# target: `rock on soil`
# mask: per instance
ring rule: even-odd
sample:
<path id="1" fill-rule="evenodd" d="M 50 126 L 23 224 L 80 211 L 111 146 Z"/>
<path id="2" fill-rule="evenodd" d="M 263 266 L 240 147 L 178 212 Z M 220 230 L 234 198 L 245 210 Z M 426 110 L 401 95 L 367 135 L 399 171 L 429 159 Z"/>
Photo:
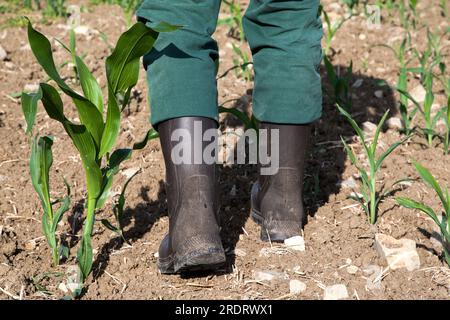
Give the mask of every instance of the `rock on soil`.
<path id="1" fill-rule="evenodd" d="M 291 280 L 289 284 L 291 294 L 299 294 L 305 291 L 307 286 L 306 285 L 305 283 L 299 280 Z"/>
<path id="2" fill-rule="evenodd" d="M 335 285 L 329 286 L 325 288 L 324 293 L 324 300 L 337 300 L 346 299 L 349 297 L 347 289 L 345 285 L 341 284 L 337 284 Z"/>
<path id="3" fill-rule="evenodd" d="M 254 279 L 257 281 L 264 281 L 283 280 L 287 280 L 288 278 L 286 274 L 281 272 L 274 271 L 268 270 L 263 270 L 261 271 L 255 271 L 254 274 Z"/>
<path id="4" fill-rule="evenodd" d="M 388 128 L 394 130 L 399 130 L 403 129 L 403 125 L 402 120 L 396 117 L 390 117 L 386 122 L 387 129 Z"/>
<path id="5" fill-rule="evenodd" d="M 3 47 L 0 44 L 0 61 L 2 61 L 6 59 L 7 58 L 7 54 Z"/>
<path id="6" fill-rule="evenodd" d="M 379 255 L 387 260 L 389 267 L 394 270 L 397 269 L 405 268 L 409 271 L 416 270 L 420 268 L 420 261 L 419 256 L 416 249 L 416 245 L 415 241 L 408 239 L 403 238 L 398 240 L 390 236 L 382 234 L 375 234 L 375 247 Z"/>
<path id="7" fill-rule="evenodd" d="M 367 121 L 363 123 L 362 122 L 362 126 L 363 132 L 367 135 L 373 135 L 375 133 L 377 126 L 377 125 L 371 122 Z"/>
<path id="8" fill-rule="evenodd" d="M 305 251 L 305 242 L 303 237 L 301 236 L 295 236 L 284 240 L 284 244 L 291 249 L 297 251 Z"/>

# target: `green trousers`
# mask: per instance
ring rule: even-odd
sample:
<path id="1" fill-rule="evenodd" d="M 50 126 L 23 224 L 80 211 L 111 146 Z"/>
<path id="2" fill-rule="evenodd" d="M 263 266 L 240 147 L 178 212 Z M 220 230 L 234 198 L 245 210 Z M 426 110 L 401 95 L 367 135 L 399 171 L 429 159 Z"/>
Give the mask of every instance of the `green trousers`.
<path id="1" fill-rule="evenodd" d="M 243 20 L 244 31 L 252 52 L 255 75 L 253 98 L 253 113 L 259 121 L 287 124 L 303 124 L 312 122 L 320 117 L 322 109 L 322 95 L 319 68 L 322 55 L 321 40 L 323 34 L 321 20 L 318 14 L 319 0 L 251 0 Z M 145 0 L 137 12 L 138 19 L 147 23 L 150 27 L 163 21 L 184 27 L 176 31 L 160 34 L 151 52 L 144 57 L 144 66 L 147 71 L 151 111 L 151 121 L 153 125 L 172 118 L 187 116 L 202 116 L 218 120 L 218 99 L 216 83 L 216 64 L 219 57 L 217 43 L 212 37 L 216 27 L 221 1 L 217 0 Z"/>

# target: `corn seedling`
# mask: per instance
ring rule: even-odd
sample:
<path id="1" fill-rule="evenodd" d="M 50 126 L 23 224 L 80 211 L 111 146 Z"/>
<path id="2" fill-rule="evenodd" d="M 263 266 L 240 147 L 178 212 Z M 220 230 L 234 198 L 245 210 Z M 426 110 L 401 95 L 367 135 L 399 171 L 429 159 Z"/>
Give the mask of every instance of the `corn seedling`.
<path id="1" fill-rule="evenodd" d="M 352 106 L 351 81 L 353 72 L 352 71 L 353 65 L 351 61 L 345 75 L 346 76 L 340 76 L 335 70 L 332 64 L 326 55 L 323 56 L 325 66 L 327 73 L 327 77 L 332 87 L 333 93 L 330 95 L 334 105 L 336 103 L 338 104 L 348 111 L 352 110 Z"/>
<path id="2" fill-rule="evenodd" d="M 399 46 L 395 47 L 383 44 L 375 45 L 381 47 L 387 48 L 393 52 L 399 63 L 399 74 L 397 83 L 397 87 L 399 90 L 400 99 L 399 104 L 399 109 L 402 120 L 404 127 L 402 130 L 406 135 L 410 135 L 414 129 L 412 126 L 413 121 L 418 110 L 418 108 L 414 106 L 413 110 L 408 110 L 408 99 L 406 95 L 401 92 L 408 92 L 407 84 L 408 70 L 409 72 L 408 65 L 411 63 L 412 59 L 406 59 L 406 55 L 409 50 L 407 47 L 407 43 L 409 47 L 411 40 L 409 32 L 406 38 L 404 38 Z"/>
<path id="3" fill-rule="evenodd" d="M 80 245 L 77 255 L 77 259 L 84 281 L 90 273 L 93 262 L 93 255 L 91 241 L 91 236 L 95 220 L 96 210 L 101 209 L 108 198 L 114 177 L 120 164 L 131 157 L 132 149 L 113 149 L 120 130 L 121 107 L 117 96 L 123 97 L 122 107 L 127 103 L 132 89 L 137 83 L 139 71 L 139 59 L 152 48 L 159 32 L 176 30 L 178 27 L 162 23 L 154 29 L 150 29 L 140 22 L 136 23 L 127 31 L 121 35 L 113 52 L 106 60 L 106 72 L 108 96 L 106 115 L 104 120 L 104 99 L 100 86 L 81 58 L 73 50 L 73 43 L 68 48 L 76 66 L 80 81 L 82 93 L 75 92 L 61 77 L 54 63 L 51 45 L 48 39 L 42 34 L 34 29 L 29 21 L 28 28 L 28 39 L 33 53 L 38 62 L 47 74 L 56 84 L 59 89 L 72 100 L 78 112 L 80 123 L 75 123 L 66 117 L 59 91 L 47 83 L 40 83 L 38 92 L 34 94 L 22 94 L 22 105 L 27 124 L 27 130 L 31 132 L 35 119 L 38 99 L 40 100 L 50 118 L 61 123 L 80 155 L 86 178 L 87 191 L 86 200 L 86 216 Z"/>
<path id="4" fill-rule="evenodd" d="M 218 21 L 218 25 L 226 25 L 230 28 L 229 35 L 234 38 L 235 38 L 241 42 L 245 42 L 245 37 L 243 25 L 242 21 L 243 17 L 242 13 L 243 11 L 241 6 L 239 2 L 223 0 L 223 1 L 227 6 L 230 12 L 230 17 L 225 18 Z"/>
<path id="5" fill-rule="evenodd" d="M 440 0 L 439 2 L 439 6 L 441 9 L 441 13 L 443 17 L 448 17 L 448 13 L 447 0 Z"/>
<path id="6" fill-rule="evenodd" d="M 327 13 L 323 8 L 321 5 L 319 10 L 323 13 L 323 14 L 326 25 L 327 26 L 325 36 L 325 47 L 324 51 L 325 55 L 329 56 L 331 49 L 331 43 L 337 31 L 341 28 L 343 24 L 348 18 L 343 18 L 336 22 L 336 23 L 332 24 Z"/>
<path id="7" fill-rule="evenodd" d="M 444 138 L 444 153 L 445 155 L 449 154 L 450 142 L 450 96 L 448 96 L 447 99 L 447 105 L 445 114 L 444 119 L 446 126 L 446 130 Z"/>
<path id="8" fill-rule="evenodd" d="M 415 161 L 414 165 L 422 180 L 434 190 L 438 196 L 442 204 L 442 215 L 438 214 L 430 207 L 424 204 L 408 198 L 398 197 L 396 200 L 398 204 L 406 208 L 418 210 L 428 215 L 438 226 L 440 230 L 445 261 L 450 267 L 450 194 L 447 186 L 443 189 L 436 180 L 434 176 L 424 167 Z"/>
<path id="9" fill-rule="evenodd" d="M 347 154 L 353 164 L 357 169 L 361 178 L 361 186 L 358 194 L 356 191 L 350 198 L 359 202 L 367 215 L 370 223 L 375 225 L 377 218 L 377 213 L 379 202 L 392 193 L 392 187 L 397 184 L 406 181 L 403 179 L 395 182 L 389 190 L 384 190 L 384 186 L 379 192 L 377 189 L 376 182 L 377 174 L 381 169 L 384 160 L 399 146 L 409 137 L 403 140 L 396 142 L 388 147 L 378 158 L 376 155 L 379 135 L 382 127 L 389 113 L 389 110 L 384 114 L 375 131 L 371 143 L 367 140 L 363 131 L 358 125 L 349 113 L 339 106 L 337 106 L 339 111 L 347 120 L 353 128 L 358 136 L 366 156 L 369 168 L 369 172 L 367 172 L 363 165 L 358 159 L 356 155 L 352 149 L 341 136 L 341 139 Z"/>
<path id="10" fill-rule="evenodd" d="M 133 17 L 137 9 L 143 1 L 144 0 L 91 0 L 91 4 L 97 5 L 100 4 L 105 4 L 116 5 L 120 6 L 123 10 L 125 14 L 125 22 L 128 27 L 132 25 Z"/>
<path id="11" fill-rule="evenodd" d="M 52 151 L 53 139 L 51 136 L 44 136 L 42 137 L 36 137 L 32 140 L 30 163 L 30 174 L 33 186 L 39 197 L 43 209 L 42 222 L 42 228 L 44 235 L 51 250 L 52 256 L 52 261 L 54 266 L 58 265 L 61 257 L 68 258 L 68 248 L 58 241 L 56 235 L 56 229 L 63 216 L 63 214 L 69 210 L 70 202 L 70 188 L 65 180 L 68 195 L 66 197 L 52 201 L 50 195 L 50 189 L 49 174 L 53 161 Z M 59 209 L 55 211 L 54 206 L 60 202 Z"/>
<path id="12" fill-rule="evenodd" d="M 237 77 L 241 77 L 246 81 L 252 81 L 253 79 L 252 65 L 253 65 L 248 54 L 242 51 L 240 47 L 236 46 L 234 43 L 232 44 L 235 55 L 233 58 L 233 67 L 235 71 L 235 73 Z"/>
<path id="13" fill-rule="evenodd" d="M 432 106 L 434 101 L 433 86 L 433 75 L 429 71 L 425 77 L 425 82 L 424 87 L 426 92 L 425 99 L 422 105 L 421 105 L 407 92 L 398 88 L 397 89 L 399 92 L 412 102 L 423 117 L 425 123 L 425 127 L 420 129 L 426 138 L 429 147 L 432 147 L 432 143 L 433 139 L 437 135 L 435 130 L 437 122 L 443 115 L 447 108 L 443 108 L 434 115 L 432 113 Z"/>

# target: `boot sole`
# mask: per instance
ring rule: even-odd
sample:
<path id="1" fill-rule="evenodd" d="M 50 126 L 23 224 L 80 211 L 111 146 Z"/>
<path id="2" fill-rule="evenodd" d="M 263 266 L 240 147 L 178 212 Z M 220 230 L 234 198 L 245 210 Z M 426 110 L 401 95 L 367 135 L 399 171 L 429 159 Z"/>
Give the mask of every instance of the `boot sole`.
<path id="1" fill-rule="evenodd" d="M 224 249 L 212 247 L 204 250 L 197 250 L 180 257 L 176 254 L 169 257 L 163 261 L 158 260 L 158 268 L 162 274 L 176 274 L 215 270 L 225 264 L 226 260 Z"/>

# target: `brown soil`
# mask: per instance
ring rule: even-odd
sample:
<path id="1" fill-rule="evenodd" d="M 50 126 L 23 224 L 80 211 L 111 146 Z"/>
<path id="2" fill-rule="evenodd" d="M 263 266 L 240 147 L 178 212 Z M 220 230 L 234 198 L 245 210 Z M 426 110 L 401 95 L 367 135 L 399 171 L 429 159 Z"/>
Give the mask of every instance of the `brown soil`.
<path id="1" fill-rule="evenodd" d="M 93 273 L 87 281 L 88 287 L 84 299 L 322 299 L 324 285 L 346 284 L 351 299 L 448 299 L 450 286 L 450 271 L 442 261 L 441 252 L 429 239 L 434 227 L 432 221 L 420 213 L 398 207 L 393 197 L 387 198 L 380 206 L 380 217 L 376 226 L 370 226 L 362 210 L 346 197 L 352 191 L 337 184 L 357 173 L 338 142 L 341 136 L 351 137 L 353 132 L 343 118 L 339 116 L 325 95 L 323 117 L 315 126 L 313 147 L 308 162 L 306 188 L 306 201 L 310 218 L 304 230 L 306 252 L 289 251 L 282 247 L 259 241 L 259 228 L 249 217 L 249 192 L 257 173 L 254 166 L 220 167 L 222 237 L 228 256 L 228 265 L 214 274 L 203 274 L 186 277 L 161 275 L 157 270 L 155 252 L 168 227 L 164 186 L 164 165 L 158 141 L 153 141 L 124 165 L 122 169 L 139 168 L 143 170 L 128 187 L 125 235 L 131 246 L 122 243 L 116 236 L 97 222 L 94 232 L 95 263 Z M 19 100 L 7 95 L 22 90 L 26 84 L 36 84 L 46 78 L 28 48 L 25 28 L 7 28 L 0 31 L 0 42 L 7 52 L 7 60 L 0 62 L 0 247 L 0 287 L 9 294 L 29 299 L 60 299 L 64 294 L 57 288 L 62 278 L 48 272 L 63 271 L 75 262 L 73 257 L 55 270 L 50 264 L 50 253 L 41 232 L 40 218 L 41 208 L 30 181 L 28 170 L 29 144 Z M 362 86 L 354 90 L 354 113 L 359 123 L 366 121 L 377 122 L 388 107 L 395 112 L 397 97 L 388 86 L 379 87 L 379 79 L 393 86 L 396 82 L 398 65 L 389 50 L 371 47 L 379 43 L 391 43 L 401 38 L 402 31 L 395 17 L 385 17 L 381 30 L 367 30 L 365 17 L 357 16 L 346 22 L 333 41 L 333 64 L 344 68 L 353 60 L 353 81 L 363 79 Z M 63 177 L 72 185 L 72 208 L 58 227 L 63 239 L 71 245 L 71 257 L 75 256 L 82 219 L 84 180 L 80 160 L 59 124 L 50 120 L 40 108 L 36 129 L 41 134 L 55 135 L 54 160 L 51 181 L 54 197 L 65 193 Z M 425 164 L 439 179 L 442 184 L 450 186 L 450 156 L 444 156 L 440 144 L 431 149 L 424 147 L 422 138 L 416 137 L 395 151 L 387 160 L 379 177 L 381 185 L 388 186 L 398 179 L 417 176 L 411 164 L 413 159 Z M 379 232 L 398 238 L 404 237 L 416 241 L 422 268 L 414 272 L 387 270 L 378 288 L 367 288 L 367 275 L 361 271 L 371 264 L 386 267 L 386 262 L 378 256 L 374 248 L 374 235 Z M 120 139 L 120 146 L 128 146 L 142 138 L 149 127 L 145 77 L 143 71 L 130 106 L 125 112 Z M 82 24 L 105 33 L 113 44 L 126 28 L 121 8 L 99 5 L 82 14 Z M 78 35 L 78 53 L 86 53 L 86 61 L 104 88 L 103 67 L 109 47 L 94 33 L 90 36 Z M 251 83 L 247 83 L 231 72 L 219 81 L 219 102 L 235 99 L 238 107 L 247 108 L 251 103 Z M 283 280 L 267 283 L 253 282 L 253 271 L 270 270 L 285 273 L 289 279 L 300 279 L 308 285 L 306 291 L 298 296 L 289 296 L 289 282 Z M 420 20 L 443 33 L 449 22 L 439 14 L 438 1 L 421 1 Z M 421 183 L 416 182 L 395 194 L 420 199 L 437 210 L 440 205 L 435 194 Z M 219 26 L 215 36 L 221 47 L 220 74 L 232 66 L 231 40 L 226 26 Z M 48 36 L 68 41 L 68 32 L 63 28 L 64 20 L 56 20 L 46 24 L 35 24 L 37 28 Z M 380 150 L 402 137 L 397 132 L 390 130 L 382 133 Z M 425 28 L 420 27 L 411 35 L 419 50 L 425 46 Z M 69 58 L 62 48 L 54 44 L 54 54 L 59 64 Z M 445 98 L 441 89 L 436 85 L 436 102 L 443 104 Z M 332 6 L 324 6 L 334 17 L 344 12 Z M 350 263 L 360 268 L 355 274 L 349 274 L 345 268 Z M 116 182 L 118 192 L 126 177 L 119 174 Z M 71 70 L 66 66 L 61 71 L 70 82 Z M 75 112 L 66 98 L 67 114 L 75 116 Z M 106 208 L 98 218 L 111 216 L 111 210 Z M 419 80 L 410 78 L 409 89 L 417 86 Z M 449 48 L 449 36 L 442 38 L 442 46 Z M 376 90 L 383 90 L 383 98 L 375 98 Z M 39 21 L 39 14 L 30 14 L 32 21 Z M 223 119 L 224 125 L 234 125 L 229 119 Z M 0 22 L 13 16 L 5 13 Z M 2 291 L 0 298 L 12 298 Z M 355 140 L 355 152 L 361 153 Z"/>

